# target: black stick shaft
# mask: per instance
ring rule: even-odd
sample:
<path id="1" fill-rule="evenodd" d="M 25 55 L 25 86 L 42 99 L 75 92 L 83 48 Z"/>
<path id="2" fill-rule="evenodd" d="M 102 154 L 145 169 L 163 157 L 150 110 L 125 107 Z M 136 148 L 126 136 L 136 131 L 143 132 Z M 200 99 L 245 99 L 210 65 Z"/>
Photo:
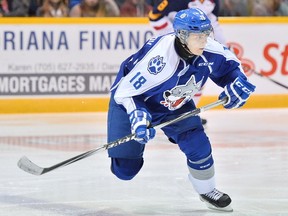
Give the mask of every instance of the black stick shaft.
<path id="1" fill-rule="evenodd" d="M 45 173 L 49 172 L 61 167 L 66 166 L 75 162 L 81 160 L 90 156 L 93 155 L 101 150 L 103 150 L 111 148 L 134 139 L 135 138 L 135 134 L 131 134 L 106 144 L 100 147 L 88 151 L 78 155 L 49 167 L 45 168 L 43 168 L 37 165 L 31 161 L 25 156 L 22 157 L 18 162 L 18 167 L 23 170 L 31 174 L 37 175 L 41 175 Z M 200 114 L 200 113 L 225 103 L 227 101 L 227 97 L 225 97 L 225 98 L 209 104 L 205 106 L 195 109 L 189 112 L 185 113 L 178 117 L 174 119 L 165 122 L 158 125 L 152 126 L 156 129 L 164 127 L 173 123 L 175 123 L 182 120 L 187 118 L 193 116 Z"/>
<path id="2" fill-rule="evenodd" d="M 246 67 L 243 67 L 246 69 L 259 76 L 265 78 L 274 83 L 286 89 L 288 89 L 288 86 L 284 85 L 284 84 L 277 81 L 273 79 L 268 76 L 266 76 L 250 68 Z"/>

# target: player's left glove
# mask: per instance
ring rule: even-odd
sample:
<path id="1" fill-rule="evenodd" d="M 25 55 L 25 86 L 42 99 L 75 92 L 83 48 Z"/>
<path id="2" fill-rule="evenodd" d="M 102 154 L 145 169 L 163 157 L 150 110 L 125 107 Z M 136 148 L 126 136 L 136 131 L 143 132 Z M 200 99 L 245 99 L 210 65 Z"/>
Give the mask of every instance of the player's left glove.
<path id="1" fill-rule="evenodd" d="M 228 98 L 227 102 L 222 106 L 227 109 L 232 109 L 241 107 L 245 104 L 249 97 L 251 93 L 255 91 L 256 86 L 255 86 L 246 80 L 241 77 L 237 77 L 232 83 L 227 85 L 224 87 L 224 91 L 219 95 L 219 99 L 223 99 L 226 95 Z"/>
<path id="2" fill-rule="evenodd" d="M 137 109 L 135 110 L 129 114 L 129 118 L 131 125 L 131 132 L 136 134 L 135 140 L 142 144 L 146 144 L 149 140 L 154 138 L 156 133 L 155 129 L 153 128 L 148 128 L 152 120 L 152 116 L 150 114 L 146 109 L 142 108 L 141 109 Z"/>

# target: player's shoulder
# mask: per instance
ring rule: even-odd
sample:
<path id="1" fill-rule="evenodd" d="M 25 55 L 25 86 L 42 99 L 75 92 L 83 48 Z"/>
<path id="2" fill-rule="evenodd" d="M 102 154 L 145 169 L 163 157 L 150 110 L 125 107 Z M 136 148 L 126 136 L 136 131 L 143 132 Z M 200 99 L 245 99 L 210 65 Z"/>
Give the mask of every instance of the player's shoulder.
<path id="1" fill-rule="evenodd" d="M 226 48 L 225 47 L 225 46 L 217 41 L 210 37 L 208 37 L 206 46 L 205 47 L 205 51 L 209 52 L 214 53 L 224 54 Z"/>
<path id="2" fill-rule="evenodd" d="M 173 33 L 169 33 L 169 34 L 153 37 L 149 39 L 146 43 L 146 46 L 150 46 L 152 47 L 156 46 L 163 50 L 165 50 L 165 47 L 168 47 L 170 44 L 174 44 L 175 36 Z"/>
<path id="3" fill-rule="evenodd" d="M 174 44 L 175 40 L 175 35 L 173 34 L 167 34 L 167 35 L 156 37 L 158 38 L 152 38 L 147 42 L 145 46 L 146 48 L 144 52 L 142 52 L 141 57 L 139 60 L 138 66 L 140 65 L 141 68 L 145 68 L 147 67 L 143 65 L 154 65 L 156 69 L 160 67 L 159 66 L 163 65 L 163 71 L 165 71 L 165 74 L 171 74 L 171 71 L 172 73 L 175 68 L 173 67 L 178 64 L 180 57 L 177 55 Z M 174 68 L 172 70 L 171 67 Z"/>
<path id="4" fill-rule="evenodd" d="M 233 59 L 237 60 L 237 59 L 234 53 L 229 50 L 229 48 L 217 41 L 212 38 L 209 37 L 207 41 L 207 43 L 204 49 L 204 51 L 208 52 L 209 53 L 217 55 L 222 56 L 225 58 L 229 59 Z"/>
<path id="5" fill-rule="evenodd" d="M 172 34 L 166 34 L 168 35 L 154 37 L 150 38 L 143 46 L 140 50 L 138 50 L 133 56 L 133 60 L 138 59 L 137 61 L 138 63 L 141 61 L 147 61 L 147 58 L 149 62 L 149 59 L 153 56 L 162 55 L 160 56 L 165 56 L 171 54 L 171 50 L 174 45 L 175 36 Z M 130 61 L 128 58 L 127 62 Z"/>

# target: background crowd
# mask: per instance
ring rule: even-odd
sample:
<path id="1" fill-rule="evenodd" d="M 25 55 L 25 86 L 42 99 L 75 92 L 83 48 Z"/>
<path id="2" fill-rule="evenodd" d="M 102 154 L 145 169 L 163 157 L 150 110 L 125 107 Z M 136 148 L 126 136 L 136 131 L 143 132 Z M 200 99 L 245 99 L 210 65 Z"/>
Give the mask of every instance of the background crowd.
<path id="1" fill-rule="evenodd" d="M 0 0 L 0 16 L 5 17 L 31 17 L 35 16 L 42 17 L 116 17 L 147 17 L 149 12 L 153 6 L 163 0 Z M 288 16 L 288 0 L 220 0 L 220 16 Z"/>

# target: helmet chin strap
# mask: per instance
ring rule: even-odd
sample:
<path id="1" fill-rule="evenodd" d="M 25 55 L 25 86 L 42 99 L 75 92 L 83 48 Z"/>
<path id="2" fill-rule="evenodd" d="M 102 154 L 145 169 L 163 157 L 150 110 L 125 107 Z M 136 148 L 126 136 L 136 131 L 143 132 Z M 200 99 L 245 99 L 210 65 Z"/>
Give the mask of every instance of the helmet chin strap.
<path id="1" fill-rule="evenodd" d="M 189 60 L 190 59 L 194 56 L 195 56 L 189 49 L 187 45 L 181 42 L 181 41 L 176 35 L 175 42 L 175 48 L 178 55 L 185 60 Z"/>
<path id="2" fill-rule="evenodd" d="M 188 44 L 182 44 L 183 48 L 193 57 L 194 55 L 190 50 L 187 45 Z"/>

